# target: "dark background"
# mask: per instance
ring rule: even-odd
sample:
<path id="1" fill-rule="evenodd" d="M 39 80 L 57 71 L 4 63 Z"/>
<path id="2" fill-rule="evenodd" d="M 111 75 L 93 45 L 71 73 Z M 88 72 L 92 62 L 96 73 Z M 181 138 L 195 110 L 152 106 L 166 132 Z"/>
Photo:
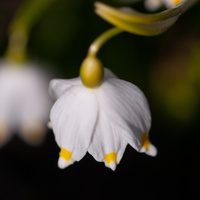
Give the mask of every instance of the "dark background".
<path id="1" fill-rule="evenodd" d="M 0 149 L 0 199 L 78 199 L 158 199 L 200 199 L 199 183 L 200 175 L 199 171 L 200 139 L 199 123 L 200 111 L 199 107 L 200 77 L 200 48 L 199 3 L 181 17 L 172 28 L 162 35 L 154 37 L 145 37 L 124 33 L 111 40 L 100 50 L 99 57 L 105 66 L 110 69 L 119 77 L 135 84 L 141 88 L 146 95 L 150 105 L 153 120 L 150 138 L 152 142 L 158 149 L 158 155 L 154 158 L 138 153 L 128 146 L 122 159 L 115 172 L 105 167 L 103 163 L 98 163 L 88 154 L 79 162 L 63 170 L 57 167 L 59 149 L 55 142 L 53 133 L 49 130 L 45 141 L 39 146 L 30 146 L 25 143 L 15 134 L 10 142 Z M 78 75 L 80 65 L 86 54 L 88 47 L 95 38 L 111 26 L 94 14 L 93 0 L 60 0 L 51 7 L 33 29 L 31 33 L 28 45 L 28 51 L 31 59 L 36 59 L 49 65 L 46 70 L 53 71 L 54 78 L 70 78 Z M 0 0 L 0 54 L 3 58 L 8 40 L 8 26 L 23 0 Z M 114 1 L 103 1 L 114 5 L 120 5 Z M 139 5 L 137 9 L 143 8 Z"/>

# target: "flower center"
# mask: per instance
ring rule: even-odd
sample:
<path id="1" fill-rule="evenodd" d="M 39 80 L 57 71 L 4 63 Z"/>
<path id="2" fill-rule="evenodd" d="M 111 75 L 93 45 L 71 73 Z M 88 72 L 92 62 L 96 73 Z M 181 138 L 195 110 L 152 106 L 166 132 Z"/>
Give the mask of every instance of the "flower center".
<path id="1" fill-rule="evenodd" d="M 95 88 L 101 85 L 102 79 L 103 81 L 104 72 L 102 64 L 100 60 L 94 56 L 90 56 L 86 57 L 81 66 L 80 71 L 80 76 L 82 81 L 85 86 L 91 88 Z"/>

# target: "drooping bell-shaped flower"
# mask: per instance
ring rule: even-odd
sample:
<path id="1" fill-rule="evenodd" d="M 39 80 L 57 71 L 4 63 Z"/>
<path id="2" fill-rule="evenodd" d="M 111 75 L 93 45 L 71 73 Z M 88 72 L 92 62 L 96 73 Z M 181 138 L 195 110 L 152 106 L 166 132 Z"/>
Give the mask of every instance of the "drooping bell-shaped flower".
<path id="1" fill-rule="evenodd" d="M 155 156 L 158 152 L 148 138 L 151 125 L 151 116 L 147 100 L 142 91 L 136 86 L 126 81 L 117 78 L 110 70 L 103 68 L 99 60 L 94 57 L 88 57 L 83 63 L 80 72 L 80 77 L 72 79 L 55 79 L 50 82 L 49 92 L 51 97 L 57 100 L 51 109 L 50 117 L 51 123 L 57 144 L 61 149 L 58 164 L 59 168 L 64 168 L 77 161 L 81 160 L 88 151 L 97 161 L 104 162 L 106 166 L 114 170 L 121 160 L 127 144 L 130 144 L 133 148 L 139 152 L 144 152 L 151 156 Z"/>
<path id="2" fill-rule="evenodd" d="M 48 120 L 49 110 L 50 112 L 51 101 L 48 96 L 47 89 L 49 79 L 43 70 L 39 69 L 37 64 L 31 63 L 27 63 L 19 64 L 11 62 L 7 62 L 2 60 L 0 63 L 0 92 L 1 96 L 0 101 L 0 146 L 4 145 L 11 137 L 12 134 L 18 132 L 23 139 L 30 144 L 37 144 L 41 142 L 46 132 L 46 121 Z"/>

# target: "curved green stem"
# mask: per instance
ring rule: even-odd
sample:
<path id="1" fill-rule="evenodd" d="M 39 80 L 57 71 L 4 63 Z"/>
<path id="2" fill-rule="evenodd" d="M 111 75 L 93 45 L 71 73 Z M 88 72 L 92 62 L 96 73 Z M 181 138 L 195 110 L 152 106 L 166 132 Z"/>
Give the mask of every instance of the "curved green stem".
<path id="1" fill-rule="evenodd" d="M 123 30 L 117 27 L 113 27 L 115 28 L 112 28 L 108 30 L 95 39 L 93 43 L 90 46 L 88 52 L 88 56 L 96 56 L 98 52 L 103 45 L 105 43 L 110 39 L 115 36 L 123 32 Z"/>
<path id="2" fill-rule="evenodd" d="M 87 56 L 86 57 L 82 63 L 81 66 L 80 71 L 80 75 L 83 85 L 84 85 L 89 88 L 96 88 L 100 86 L 102 82 L 104 75 L 104 71 L 103 66 L 101 62 L 97 57 L 97 54 L 103 44 L 113 37 L 124 31 L 116 27 L 115 27 L 108 30 L 95 39 L 93 43 L 90 45 Z"/>
<path id="3" fill-rule="evenodd" d="M 31 30 L 35 25 L 41 18 L 41 17 L 46 11 L 52 3 L 56 1 L 57 0 L 27 0 L 22 6 L 17 13 L 12 22 L 9 29 L 9 43 L 6 52 L 6 58 L 17 63 L 25 62 L 26 58 L 26 47 L 28 39 L 29 33 Z"/>
<path id="4" fill-rule="evenodd" d="M 10 30 L 12 33 L 13 29 L 17 29 L 23 27 L 24 31 L 25 30 L 28 34 L 32 28 L 41 18 L 41 17 L 52 4 L 52 3 L 56 1 L 57 0 L 27 0 L 29 1 L 25 1 L 25 2 L 22 6 L 17 13 L 10 26 Z"/>

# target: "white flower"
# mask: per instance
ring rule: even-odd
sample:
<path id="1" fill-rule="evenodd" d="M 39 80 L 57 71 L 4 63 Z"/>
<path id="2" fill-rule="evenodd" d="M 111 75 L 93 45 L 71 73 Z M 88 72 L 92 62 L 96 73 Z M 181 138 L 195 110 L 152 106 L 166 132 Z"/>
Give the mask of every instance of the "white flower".
<path id="1" fill-rule="evenodd" d="M 139 152 L 144 152 L 149 155 L 154 156 L 157 154 L 157 149 L 149 142 L 148 135 L 151 125 L 151 116 L 147 100 L 142 92 L 139 88 L 132 84 L 123 80 L 118 79 L 112 72 L 107 69 L 104 69 L 104 79 L 100 87 L 92 89 L 88 88 L 83 85 L 80 77 L 73 79 L 65 80 L 59 79 L 55 79 L 50 82 L 49 92 L 51 97 L 57 100 L 53 106 L 50 114 L 50 118 L 56 141 L 61 150 L 58 165 L 60 168 L 64 168 L 73 163 L 82 159 L 87 152 L 87 151 L 98 161 L 105 162 L 105 165 L 115 171 L 116 166 L 120 161 L 128 143 Z"/>
<path id="2" fill-rule="evenodd" d="M 163 5 L 163 1 L 161 0 L 145 0 L 144 3 L 145 6 L 147 10 L 152 11 L 154 11 L 158 9 Z"/>
<path id="3" fill-rule="evenodd" d="M 4 145 L 11 137 L 12 133 L 14 133 L 18 130 L 21 137 L 27 142 L 31 144 L 35 144 L 41 142 L 44 137 L 45 133 L 45 126 L 50 111 L 51 101 L 48 96 L 47 90 L 48 84 L 48 80 L 46 75 L 40 70 L 39 70 L 37 65 L 30 63 L 28 63 L 21 65 L 14 64 L 9 62 L 1 61 L 0 64 L 0 92 L 1 96 L 0 101 L 0 146 Z"/>
<path id="4" fill-rule="evenodd" d="M 157 10 L 158 9 L 162 6 L 165 6 L 167 8 L 172 8 L 184 1 L 185 0 L 145 0 L 145 6 L 148 10 L 153 11 Z"/>

